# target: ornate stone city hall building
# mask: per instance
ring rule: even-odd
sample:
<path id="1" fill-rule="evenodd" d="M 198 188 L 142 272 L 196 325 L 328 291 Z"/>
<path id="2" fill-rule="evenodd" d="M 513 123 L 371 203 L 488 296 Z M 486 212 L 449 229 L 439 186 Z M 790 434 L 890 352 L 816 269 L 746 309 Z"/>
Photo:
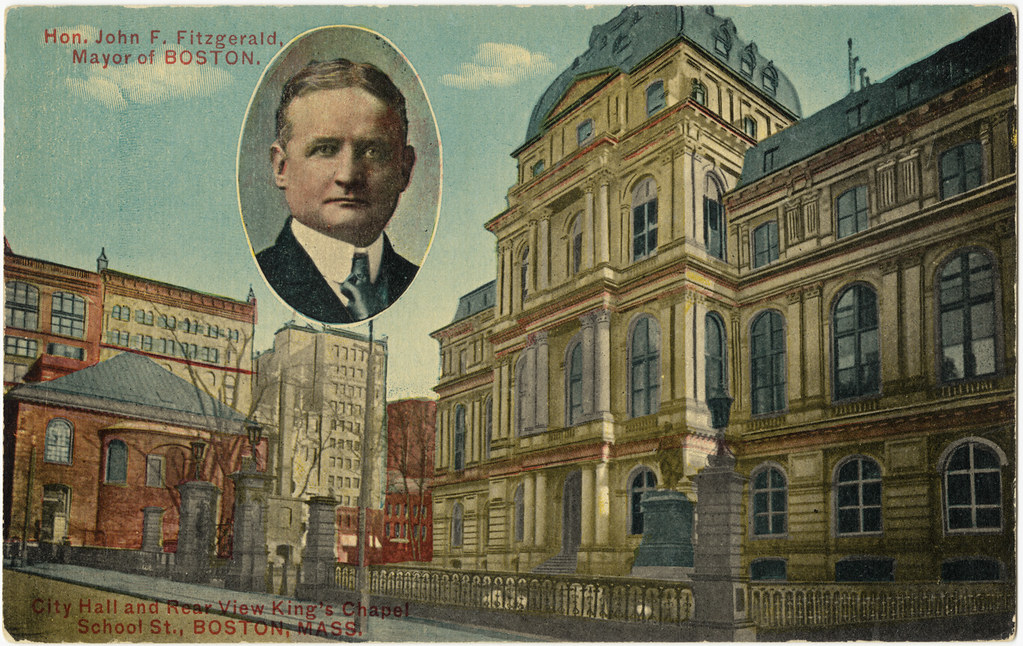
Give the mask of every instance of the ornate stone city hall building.
<path id="1" fill-rule="evenodd" d="M 468 569 L 629 574 L 642 534 L 641 495 L 651 489 L 676 489 L 695 498 L 691 481 L 714 449 L 707 398 L 724 392 L 735 399 L 727 438 L 745 478 L 743 560 L 752 579 L 879 580 L 998 578 L 1015 569 L 1013 546 L 1015 311 L 1015 31 L 1008 16 L 877 84 L 864 83 L 844 99 L 803 121 L 795 88 L 754 42 L 740 40 L 735 25 L 704 7 L 632 7 L 592 31 L 588 49 L 546 89 L 531 114 L 525 141 L 514 153 L 520 168 L 505 209 L 485 225 L 497 238 L 497 278 L 461 298 L 453 322 L 434 333 L 441 351 L 434 498 L 434 564 Z"/>
<path id="2" fill-rule="evenodd" d="M 759 140 L 792 124 L 800 115 L 799 99 L 791 83 L 754 44 L 740 40 L 734 24 L 702 7 L 632 7 L 592 32 L 589 48 L 550 85 L 533 110 L 524 144 L 515 151 L 520 175 L 508 195 L 509 207 L 486 224 L 497 238 L 497 280 L 462 298 L 454 322 L 434 334 L 441 345 L 435 497 L 435 560 L 446 566 L 529 571 L 546 562 L 545 570 L 627 574 L 643 528 L 638 496 L 655 487 L 692 489 L 689 481 L 713 449 L 703 366 L 712 298 L 735 303 L 735 269 L 728 261 L 723 196 L 738 184 L 744 153 Z M 719 376 L 725 374 L 724 355 L 715 358 Z"/>

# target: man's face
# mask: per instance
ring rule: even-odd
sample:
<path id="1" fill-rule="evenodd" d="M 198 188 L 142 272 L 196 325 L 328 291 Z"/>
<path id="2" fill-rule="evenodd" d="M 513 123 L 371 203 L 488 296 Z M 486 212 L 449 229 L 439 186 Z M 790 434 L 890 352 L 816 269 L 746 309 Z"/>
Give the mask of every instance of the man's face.
<path id="1" fill-rule="evenodd" d="M 360 247 L 367 247 L 379 236 L 393 214 L 400 195 L 408 185 L 415 160 L 414 149 L 406 144 L 401 122 L 397 112 L 362 88 L 350 88 L 315 91 L 293 100 L 286 110 L 292 133 L 288 143 L 276 142 L 270 149 L 276 185 L 283 190 L 292 216 L 300 222 L 327 235 Z"/>

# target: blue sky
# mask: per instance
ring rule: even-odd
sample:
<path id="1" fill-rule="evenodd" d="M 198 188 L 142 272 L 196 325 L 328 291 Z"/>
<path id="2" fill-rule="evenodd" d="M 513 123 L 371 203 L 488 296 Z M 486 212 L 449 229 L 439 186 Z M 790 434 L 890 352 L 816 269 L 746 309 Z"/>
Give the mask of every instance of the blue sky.
<path id="1" fill-rule="evenodd" d="M 450 322 L 460 295 L 495 277 L 494 238 L 481 226 L 505 207 L 505 193 L 516 177 L 511 151 L 523 142 L 530 111 L 545 87 L 586 48 L 591 27 L 616 16 L 621 6 L 583 6 L 205 7 L 23 7 L 8 10 L 6 25 L 4 231 L 16 253 L 92 269 L 102 246 L 115 269 L 242 300 L 252 285 L 260 302 L 256 349 L 270 348 L 274 331 L 294 316 L 264 284 L 246 243 L 236 196 L 235 159 L 244 112 L 262 71 L 279 48 L 272 46 L 238 48 L 253 51 L 259 65 L 141 66 L 135 63 L 108 67 L 73 62 L 68 46 L 44 42 L 44 31 L 138 32 L 143 45 L 95 49 L 104 53 L 150 51 L 149 30 L 159 29 L 164 40 L 179 29 L 221 33 L 275 32 L 284 43 L 306 30 L 326 25 L 354 25 L 374 30 L 393 42 L 415 66 L 436 115 L 443 152 L 443 193 L 438 227 L 429 256 L 411 291 L 375 321 L 375 332 L 388 336 L 391 354 L 388 377 L 390 398 L 430 395 L 438 373 L 437 345 L 428 334 Z M 841 98 L 848 91 L 846 39 L 853 37 L 855 52 L 876 82 L 1008 11 L 996 6 L 719 6 L 717 14 L 733 18 L 742 39 L 751 40 L 795 83 L 806 116 Z"/>

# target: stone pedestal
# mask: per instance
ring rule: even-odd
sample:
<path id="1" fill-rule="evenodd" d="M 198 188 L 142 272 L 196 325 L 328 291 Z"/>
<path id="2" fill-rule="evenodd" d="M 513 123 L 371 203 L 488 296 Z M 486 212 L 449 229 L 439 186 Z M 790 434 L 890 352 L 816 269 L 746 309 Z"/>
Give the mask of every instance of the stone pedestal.
<path id="1" fill-rule="evenodd" d="M 682 493 L 674 491 L 652 491 L 643 494 L 641 501 L 643 516 L 643 533 L 631 573 L 638 577 L 669 580 L 688 580 L 693 571 L 694 553 L 692 540 L 693 522 L 693 503 Z"/>
<path id="2" fill-rule="evenodd" d="M 176 486 L 181 497 L 177 552 L 171 579 L 195 583 L 207 583 L 211 577 L 213 552 L 216 535 L 216 503 L 221 492 L 219 488 L 207 481 L 187 481 Z"/>
<path id="3" fill-rule="evenodd" d="M 256 592 L 267 592 L 266 580 L 268 559 L 266 533 L 266 506 L 269 483 L 273 480 L 272 476 L 260 472 L 243 470 L 230 476 L 235 484 L 235 501 L 232 564 L 225 582 L 229 589 Z"/>
<path id="4" fill-rule="evenodd" d="M 314 497 L 306 502 L 309 508 L 304 547 L 301 562 L 301 577 L 296 589 L 296 596 L 301 599 L 313 599 L 328 588 L 333 587 L 336 563 L 335 546 L 337 542 L 336 508 L 337 502 L 331 497 Z"/>
<path id="5" fill-rule="evenodd" d="M 726 641 L 746 641 L 756 639 L 756 627 L 748 618 L 749 600 L 748 579 L 742 570 L 741 553 L 743 530 L 741 507 L 742 492 L 745 479 L 734 471 L 734 457 L 726 456 L 711 456 L 710 465 L 695 477 L 698 497 L 697 534 L 693 579 L 694 614 L 693 623 L 697 640 Z"/>
<path id="6" fill-rule="evenodd" d="M 163 508 L 155 506 L 147 506 L 142 509 L 143 515 L 143 526 L 141 551 L 148 553 L 157 553 L 162 552 L 162 517 L 164 512 Z"/>

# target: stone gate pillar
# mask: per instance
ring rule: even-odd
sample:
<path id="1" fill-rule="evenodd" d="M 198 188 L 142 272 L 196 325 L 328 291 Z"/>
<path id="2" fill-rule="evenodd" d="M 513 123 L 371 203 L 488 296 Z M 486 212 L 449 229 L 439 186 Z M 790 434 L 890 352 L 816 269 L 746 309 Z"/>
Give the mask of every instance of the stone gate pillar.
<path id="1" fill-rule="evenodd" d="M 173 580 L 197 583 L 206 583 L 210 580 L 212 572 L 212 562 L 216 532 L 216 504 L 221 490 L 210 482 L 194 480 L 181 483 L 176 486 L 180 494 L 180 514 L 177 550 L 172 576 Z"/>
<path id="2" fill-rule="evenodd" d="M 317 597 L 321 591 L 333 586 L 336 561 L 335 546 L 337 542 L 336 501 L 330 497 L 317 496 L 306 501 L 309 508 L 304 547 L 301 562 L 301 579 L 296 587 L 296 596 L 302 599 L 312 599 Z"/>
<path id="3" fill-rule="evenodd" d="M 742 570 L 741 553 L 743 530 L 741 512 L 741 503 L 743 488 L 746 479 L 734 471 L 735 459 L 729 455 L 714 455 L 709 458 L 709 466 L 703 469 L 695 478 L 697 490 L 697 543 L 695 553 L 695 570 L 692 576 L 695 609 L 693 623 L 697 641 L 747 641 L 756 639 L 756 626 L 748 619 L 749 601 L 748 579 Z"/>
<path id="4" fill-rule="evenodd" d="M 226 580 L 227 587 L 231 589 L 255 592 L 266 592 L 266 579 L 268 559 L 268 553 L 266 537 L 266 500 L 269 485 L 273 477 L 262 472 L 250 471 L 242 471 L 229 475 L 235 484 L 235 504 L 232 561 L 232 565 Z"/>

